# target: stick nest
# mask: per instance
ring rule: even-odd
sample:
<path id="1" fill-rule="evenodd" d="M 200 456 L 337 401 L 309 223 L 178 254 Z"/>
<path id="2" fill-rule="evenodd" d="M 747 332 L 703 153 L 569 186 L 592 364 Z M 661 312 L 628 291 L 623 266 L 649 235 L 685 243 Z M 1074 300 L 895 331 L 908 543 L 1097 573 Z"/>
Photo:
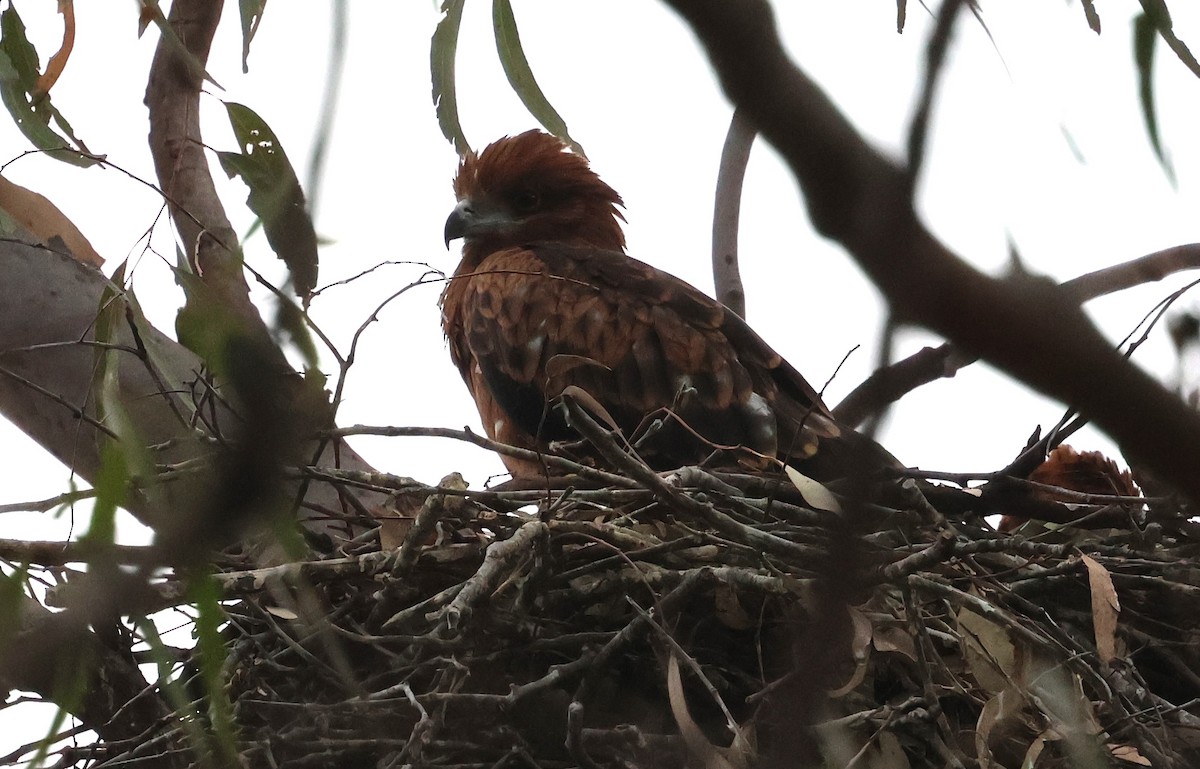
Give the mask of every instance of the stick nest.
<path id="1" fill-rule="evenodd" d="M 1065 515 L 1102 527 L 1025 525 L 1014 535 L 998 533 L 980 515 L 996 511 L 996 495 L 908 481 L 886 482 L 887 505 L 842 501 L 840 512 L 818 509 L 784 476 L 763 477 L 687 468 L 667 474 L 626 473 L 604 488 L 579 477 L 546 489 L 471 492 L 451 477 L 438 486 L 398 490 L 398 506 L 415 510 L 321 560 L 278 572 L 260 584 L 239 583 L 242 600 L 229 606 L 227 681 L 242 755 L 249 766 L 278 767 L 662 767 L 705 766 L 1003 767 L 1200 766 L 1200 584 L 1195 527 L 1172 505 L 1057 505 Z M 1008 487 L 1004 504 L 1018 509 L 1033 493 Z"/>

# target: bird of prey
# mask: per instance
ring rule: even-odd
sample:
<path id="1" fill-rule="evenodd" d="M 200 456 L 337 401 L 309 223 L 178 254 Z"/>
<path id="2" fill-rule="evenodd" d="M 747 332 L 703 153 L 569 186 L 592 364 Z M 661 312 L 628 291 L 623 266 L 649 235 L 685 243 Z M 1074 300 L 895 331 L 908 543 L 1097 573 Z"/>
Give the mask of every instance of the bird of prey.
<path id="1" fill-rule="evenodd" d="M 899 464 L 878 445 L 837 422 L 812 386 L 735 313 L 684 281 L 626 255 L 619 195 L 558 139 L 538 130 L 499 140 L 461 160 L 453 185 L 458 202 L 445 224 L 445 242 L 463 238 L 462 259 L 441 296 L 442 318 L 452 357 L 476 403 L 487 435 L 500 442 L 535 450 L 580 439 L 553 404 L 567 387 L 579 388 L 649 465 L 662 470 L 724 457 L 758 469 L 785 462 L 822 481 Z M 542 475 L 542 464 L 506 456 L 502 459 L 515 478 Z"/>

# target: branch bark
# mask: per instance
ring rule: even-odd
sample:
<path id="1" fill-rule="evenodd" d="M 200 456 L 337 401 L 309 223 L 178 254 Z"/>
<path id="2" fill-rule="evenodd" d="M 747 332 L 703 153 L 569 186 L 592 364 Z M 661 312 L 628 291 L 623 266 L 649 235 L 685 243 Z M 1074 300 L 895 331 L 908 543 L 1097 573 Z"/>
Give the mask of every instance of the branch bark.
<path id="1" fill-rule="evenodd" d="M 158 692 L 150 688 L 135 661 L 105 646 L 75 612 L 50 612 L 29 596 L 21 595 L 18 604 L 19 622 L 11 635 L 7 635 L 0 658 L 0 687 L 35 692 L 47 699 L 63 703 L 75 699 L 72 713 L 104 740 L 113 742 L 138 737 L 171 718 L 171 710 Z M 149 767 L 173 767 L 187 764 L 182 754 L 165 751 L 161 755 L 144 757 Z"/>
<path id="2" fill-rule="evenodd" d="M 185 254 L 194 272 L 218 295 L 220 303 L 234 313 L 248 328 L 269 339 L 269 332 L 249 297 L 249 288 L 243 273 L 238 239 L 220 202 L 208 165 L 199 120 L 203 67 L 190 66 L 185 54 L 165 38 L 160 38 L 152 63 L 145 99 L 150 121 L 149 145 L 160 186 L 166 199 Z M 171 4 L 168 21 L 189 55 L 202 64 L 206 61 L 223 7 L 223 0 L 177 0 Z"/>
<path id="3" fill-rule="evenodd" d="M 757 132 L 741 112 L 734 110 L 723 147 L 715 192 L 712 244 L 712 261 L 716 298 L 740 316 L 746 317 L 746 298 L 738 261 L 738 235 L 743 182 L 750 154 Z"/>
<path id="4" fill-rule="evenodd" d="M 842 243 L 887 297 L 898 320 L 928 327 L 1042 392 L 1074 406 L 1116 440 L 1130 459 L 1151 468 L 1194 500 L 1200 500 L 1200 476 L 1194 472 L 1195 457 L 1200 456 L 1200 416 L 1147 375 L 1122 359 L 1088 320 L 1072 296 L 1044 278 L 1022 275 L 995 280 L 969 266 L 934 238 L 920 222 L 913 207 L 908 174 L 867 143 L 811 79 L 790 60 L 781 46 L 770 7 L 761 0 L 666 0 L 690 24 L 710 56 L 726 93 L 786 159 L 805 192 L 811 218 L 820 232 Z"/>
<path id="5" fill-rule="evenodd" d="M 950 343 L 945 343 L 935 348 L 924 348 L 908 357 L 877 370 L 850 393 L 833 410 L 835 416 L 846 425 L 856 426 L 916 388 L 940 379 L 953 377 L 961 369 L 975 362 L 978 358 L 967 355 Z M 1200 268 L 1200 242 L 1171 247 L 1115 265 L 1078 276 L 1063 283 L 1061 287 L 1080 303 L 1150 282 L 1155 282 L 1181 271 Z"/>

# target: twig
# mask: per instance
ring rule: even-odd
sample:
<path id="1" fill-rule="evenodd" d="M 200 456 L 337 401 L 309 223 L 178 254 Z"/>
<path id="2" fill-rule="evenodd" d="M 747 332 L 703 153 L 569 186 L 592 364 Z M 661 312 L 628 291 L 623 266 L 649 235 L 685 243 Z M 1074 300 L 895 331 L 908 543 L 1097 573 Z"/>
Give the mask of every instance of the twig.
<path id="1" fill-rule="evenodd" d="M 14 562 L 37 564 L 43 566 L 61 566 L 71 563 L 87 563 L 95 561 L 137 565 L 162 565 L 161 559 L 157 558 L 153 547 L 128 546 L 111 544 L 102 544 L 74 541 L 32 541 L 13 539 L 0 539 L 0 558 Z"/>
<path id="2" fill-rule="evenodd" d="M 766 552 L 803 561 L 820 555 L 811 549 L 742 524 L 726 514 L 721 512 L 702 494 L 691 496 L 683 494 L 669 485 L 640 460 L 629 454 L 572 399 L 564 396 L 563 403 L 569 417 L 569 424 L 593 444 L 605 459 L 650 490 L 664 504 L 708 523 L 720 532 L 743 544 L 761 548 Z"/>
<path id="3" fill-rule="evenodd" d="M 465 428 L 461 430 L 431 427 L 399 427 L 356 425 L 327 431 L 328 436 L 372 435 L 394 437 L 440 437 L 461 440 L 504 455 L 536 462 L 543 458 L 550 467 L 569 471 L 580 476 L 606 485 L 622 488 L 642 488 L 639 484 L 623 476 L 595 469 L 553 454 L 541 453 L 495 441 Z"/>
<path id="4" fill-rule="evenodd" d="M 964 0 L 945 0 L 938 10 L 935 28 L 926 46 L 925 73 L 917 106 L 909 128 L 908 141 L 908 172 L 910 176 L 910 183 L 914 186 L 923 166 L 929 119 L 942 72 L 954 25 L 958 14 L 964 4 Z"/>
<path id="5" fill-rule="evenodd" d="M 738 235 L 742 192 L 745 173 L 756 132 L 743 113 L 735 109 L 733 113 L 722 150 L 716 185 L 712 237 L 712 261 L 716 298 L 739 316 L 746 317 L 746 299 L 738 262 Z"/>
<path id="6" fill-rule="evenodd" d="M 515 562 L 531 554 L 534 541 L 547 533 L 546 525 L 540 521 L 531 521 L 520 527 L 513 536 L 506 540 L 493 542 L 487 549 L 483 563 L 475 574 L 465 582 L 451 603 L 443 610 L 441 619 L 452 633 L 457 633 L 470 618 L 476 605 L 488 598 L 505 577 Z"/>

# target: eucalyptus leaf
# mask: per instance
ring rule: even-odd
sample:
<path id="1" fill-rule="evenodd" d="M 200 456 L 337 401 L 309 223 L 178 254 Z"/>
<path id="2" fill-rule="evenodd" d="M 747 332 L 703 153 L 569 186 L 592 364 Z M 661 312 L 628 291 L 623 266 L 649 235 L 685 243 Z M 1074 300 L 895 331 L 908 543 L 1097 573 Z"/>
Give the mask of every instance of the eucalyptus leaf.
<path id="1" fill-rule="evenodd" d="M 248 73 L 248 57 L 251 43 L 257 32 L 267 0 L 240 0 L 239 7 L 242 35 L 242 61 L 243 73 Z"/>
<path id="2" fill-rule="evenodd" d="M 315 287 L 318 275 L 318 255 L 316 235 L 306 205 L 304 194 L 293 167 L 277 137 L 261 117 L 244 105 L 226 102 L 227 114 L 242 152 L 217 152 L 223 170 L 231 177 L 240 176 L 249 188 L 248 206 L 261 219 L 270 247 L 286 263 L 293 289 L 306 302 Z"/>
<path id="3" fill-rule="evenodd" d="M 91 155 L 75 135 L 69 124 L 52 104 L 49 95 L 38 91 L 37 84 L 40 74 L 40 63 L 36 50 L 27 38 L 24 25 L 11 3 L 0 15 L 0 98 L 18 127 L 34 146 L 52 157 L 84 168 L 97 164 L 101 160 Z M 49 126 L 52 118 L 67 136 L 61 135 Z"/>
<path id="4" fill-rule="evenodd" d="M 197 574 L 189 578 L 189 597 L 197 608 L 195 628 L 200 675 L 207 694 L 210 748 L 222 758 L 214 765 L 239 766 L 233 710 L 227 689 L 224 670 L 228 649 L 220 631 L 227 618 L 220 602 L 220 590 L 210 574 Z"/>
<path id="5" fill-rule="evenodd" d="M 1173 180 L 1174 175 L 1161 142 L 1154 95 L 1153 76 L 1153 63 L 1161 19 L 1157 18 L 1149 12 L 1144 12 L 1134 19 L 1134 55 L 1138 76 L 1140 102 L 1148 136 L 1157 159 L 1169 177 Z M 1165 23 L 1169 24 L 1169 18 Z"/>
<path id="6" fill-rule="evenodd" d="M 438 24 L 432 37 L 430 50 L 431 68 L 432 96 L 439 125 L 444 136 L 449 140 L 461 156 L 471 149 L 462 130 L 458 113 L 455 76 L 455 60 L 463 8 L 466 0 L 445 0 L 442 6 L 443 18 Z"/>
<path id="7" fill-rule="evenodd" d="M 529 112 L 546 130 L 563 140 L 577 153 L 586 156 L 581 146 L 570 137 L 566 123 L 545 96 L 537 82 L 523 49 L 510 0 L 493 0 L 493 24 L 499 58 L 511 86 Z"/>

